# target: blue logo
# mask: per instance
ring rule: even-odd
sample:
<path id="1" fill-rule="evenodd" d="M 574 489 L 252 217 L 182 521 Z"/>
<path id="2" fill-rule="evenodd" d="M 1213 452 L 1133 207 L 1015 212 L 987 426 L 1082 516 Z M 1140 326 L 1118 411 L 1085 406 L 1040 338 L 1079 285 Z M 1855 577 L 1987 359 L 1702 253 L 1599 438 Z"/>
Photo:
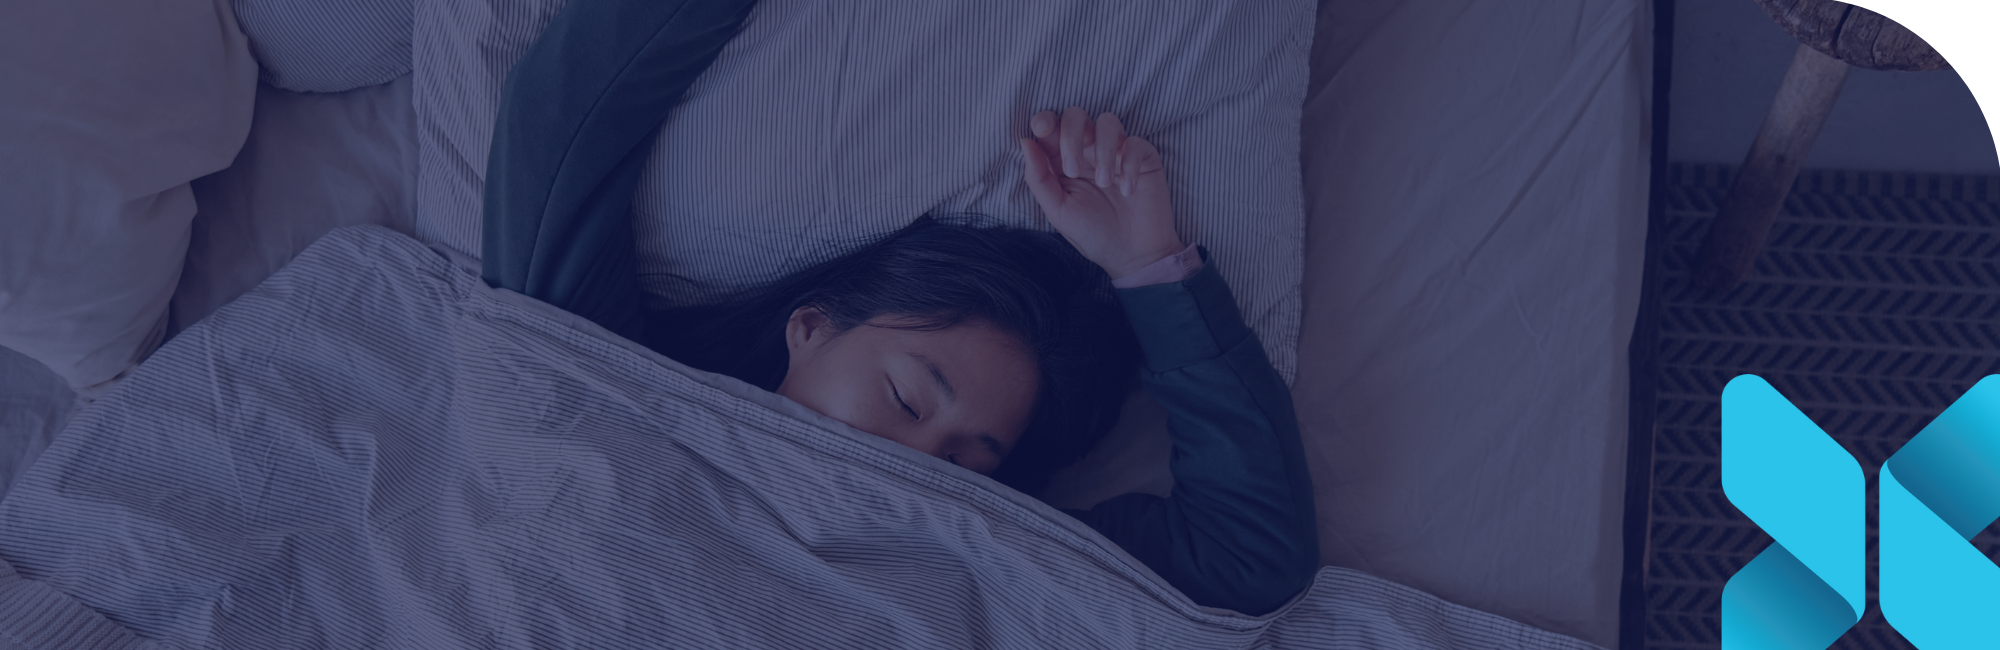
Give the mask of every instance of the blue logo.
<path id="1" fill-rule="evenodd" d="M 1722 650 L 1824 650 L 1860 619 L 1866 604 L 1865 478 L 1859 463 L 1763 379 L 1743 374 L 1726 385 L 1722 398 L 1722 478 L 1725 496 L 1775 541 L 1729 580 L 1722 595 Z M 2000 374 L 1983 378 L 1884 463 L 1878 487 L 1878 600 L 1887 622 L 1921 650 L 1992 647 L 2000 642 L 2000 568 L 1966 541 L 2000 516 Z"/>

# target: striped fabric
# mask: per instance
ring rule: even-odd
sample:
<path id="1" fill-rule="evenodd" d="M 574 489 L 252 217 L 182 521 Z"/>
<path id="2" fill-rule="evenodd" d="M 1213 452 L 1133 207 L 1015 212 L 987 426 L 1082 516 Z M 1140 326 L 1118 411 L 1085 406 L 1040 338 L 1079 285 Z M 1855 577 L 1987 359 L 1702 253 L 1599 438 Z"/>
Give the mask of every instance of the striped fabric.
<path id="1" fill-rule="evenodd" d="M 1593 648 L 1348 570 L 1324 568 L 1309 590 L 1273 615 L 1253 619 L 1196 606 L 1083 524 L 976 474 L 844 426 L 738 382 L 686 369 L 552 307 L 495 289 L 412 239 L 372 225 L 332 232 L 257 289 L 178 336 L 118 388 L 82 413 L 0 505 L 0 558 L 20 575 L 0 574 L 0 647 L 138 648 L 130 634 L 181 648 L 865 647 L 870 648 Z"/>
<path id="2" fill-rule="evenodd" d="M 160 650 L 159 644 L 150 642 L 111 622 L 98 612 L 45 583 L 23 578 L 7 563 L 0 561 L 0 650 L 46 650 L 64 648 L 90 648 L 106 650 Z"/>
<path id="3" fill-rule="evenodd" d="M 1033 111 L 1074 105 L 1119 114 L 1131 132 L 1154 141 L 1166 157 L 1180 232 L 1210 249 L 1281 375 L 1290 381 L 1296 361 L 1303 220 L 1298 141 L 1314 6 L 1312 0 L 1186 0 L 1146 3 L 1111 1 L 765 0 L 663 128 L 637 195 L 636 238 L 645 288 L 667 304 L 695 303 L 841 253 L 845 245 L 887 232 L 926 212 L 977 212 L 1020 225 L 1045 227 L 1021 178 L 1017 141 Z M 474 256 L 480 249 L 480 198 L 494 118 L 506 73 L 562 4 L 562 0 L 418 0 L 414 71 L 420 142 L 416 233 L 424 241 Z"/>
<path id="4" fill-rule="evenodd" d="M 233 9 L 260 67 L 260 79 L 275 87 L 298 92 L 338 92 L 385 83 L 410 72 L 414 0 L 348 0 L 301 2 L 294 0 L 232 0 Z"/>

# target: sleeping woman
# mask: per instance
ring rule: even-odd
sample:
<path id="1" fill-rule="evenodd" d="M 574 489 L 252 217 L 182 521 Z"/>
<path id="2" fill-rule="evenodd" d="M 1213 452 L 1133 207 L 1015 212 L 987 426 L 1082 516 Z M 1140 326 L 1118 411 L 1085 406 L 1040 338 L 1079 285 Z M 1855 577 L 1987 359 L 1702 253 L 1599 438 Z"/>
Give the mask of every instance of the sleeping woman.
<path id="1" fill-rule="evenodd" d="M 1112 427 L 1134 375 L 1169 412 L 1175 485 L 1169 498 L 1137 493 L 1111 498 L 1086 511 L 1066 510 L 1116 543 L 1199 604 L 1257 615 L 1276 609 L 1308 584 L 1319 563 L 1314 505 L 1289 391 L 1269 362 L 1204 248 L 1187 245 L 1175 230 L 1162 157 L 1146 139 L 1129 135 L 1113 114 L 1090 117 L 1080 108 L 1034 114 L 1019 145 L 1027 187 L 1057 234 L 925 216 L 889 235 L 730 299 L 694 307 L 649 311 L 639 288 L 630 218 L 633 191 L 659 125 L 748 14 L 749 1 L 723 0 L 639 3 L 628 0 L 572 0 L 509 74 L 486 176 L 483 264 L 487 282 L 560 306 L 692 367 L 735 377 L 844 423 L 1033 494 L 1055 471 L 1080 459 Z"/>

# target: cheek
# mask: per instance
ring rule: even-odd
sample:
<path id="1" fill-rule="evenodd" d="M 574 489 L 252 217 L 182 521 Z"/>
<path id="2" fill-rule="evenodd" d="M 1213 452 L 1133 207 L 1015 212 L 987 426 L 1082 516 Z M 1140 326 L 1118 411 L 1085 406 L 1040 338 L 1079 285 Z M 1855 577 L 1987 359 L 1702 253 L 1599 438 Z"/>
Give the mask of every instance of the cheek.
<path id="1" fill-rule="evenodd" d="M 860 430 L 873 433 L 878 431 L 881 417 L 871 405 L 869 391 L 880 383 L 868 380 L 867 373 L 857 370 L 857 366 L 835 355 L 818 358 L 793 370 L 779 389 L 778 394 L 793 400 L 816 412 Z"/>
<path id="2" fill-rule="evenodd" d="M 819 413 L 846 422 L 854 415 L 848 407 L 853 404 L 851 382 L 832 375 L 823 364 L 810 364 L 795 369 L 780 388 L 779 393 Z"/>

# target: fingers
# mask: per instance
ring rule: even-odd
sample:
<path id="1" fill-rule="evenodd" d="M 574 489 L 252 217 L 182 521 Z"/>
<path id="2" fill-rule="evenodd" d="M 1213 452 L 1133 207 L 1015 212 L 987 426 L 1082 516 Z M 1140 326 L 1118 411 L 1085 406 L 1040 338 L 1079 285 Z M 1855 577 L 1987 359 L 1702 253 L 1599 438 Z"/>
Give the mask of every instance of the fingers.
<path id="1" fill-rule="evenodd" d="M 1036 138 L 1046 142 L 1055 135 L 1057 120 L 1056 114 L 1052 111 L 1044 110 L 1032 116 L 1030 124 L 1031 131 Z"/>
<path id="2" fill-rule="evenodd" d="M 1077 178 L 1082 172 L 1082 150 L 1089 145 L 1092 133 L 1087 127 L 1089 120 L 1085 111 L 1075 105 L 1064 110 L 1060 127 L 1060 151 L 1063 173 L 1066 177 Z"/>
<path id="3" fill-rule="evenodd" d="M 1051 169 L 1048 158 L 1042 147 L 1033 140 L 1023 137 L 1020 142 L 1025 158 L 1025 166 L 1024 179 L 1037 202 L 1045 212 L 1052 212 L 1061 205 L 1064 193 L 1057 178 Z"/>
<path id="4" fill-rule="evenodd" d="M 1109 187 L 1112 183 L 1118 164 L 1117 154 L 1121 147 L 1125 134 L 1122 124 L 1114 114 L 1108 112 L 1100 114 L 1096 124 L 1095 144 L 1097 148 L 1096 163 L 1094 174 L 1094 181 L 1099 188 Z"/>
<path id="5" fill-rule="evenodd" d="M 1121 195 L 1130 196 L 1133 184 L 1141 175 L 1162 170 L 1163 166 L 1158 151 L 1145 138 L 1135 137 L 1128 137 L 1123 140 L 1116 156 L 1118 163 L 1117 177 Z"/>
<path id="6" fill-rule="evenodd" d="M 1059 117 L 1056 112 L 1044 110 L 1038 113 L 1031 119 L 1030 126 L 1037 142 L 1050 160 L 1057 160 L 1060 150 Z"/>
<path id="7" fill-rule="evenodd" d="M 1102 113 L 1094 122 L 1080 106 L 1070 106 L 1059 115 L 1052 111 L 1041 111 L 1031 117 L 1030 127 L 1035 139 L 1023 141 L 1024 148 L 1047 175 L 1044 189 L 1062 195 L 1060 179 L 1055 174 L 1070 178 L 1081 178 L 1087 175 L 1098 188 L 1109 188 L 1116 183 L 1122 195 L 1130 196 L 1132 182 L 1140 175 L 1161 169 L 1158 154 L 1151 144 L 1141 139 L 1127 136 L 1121 120 L 1114 114 Z"/>

